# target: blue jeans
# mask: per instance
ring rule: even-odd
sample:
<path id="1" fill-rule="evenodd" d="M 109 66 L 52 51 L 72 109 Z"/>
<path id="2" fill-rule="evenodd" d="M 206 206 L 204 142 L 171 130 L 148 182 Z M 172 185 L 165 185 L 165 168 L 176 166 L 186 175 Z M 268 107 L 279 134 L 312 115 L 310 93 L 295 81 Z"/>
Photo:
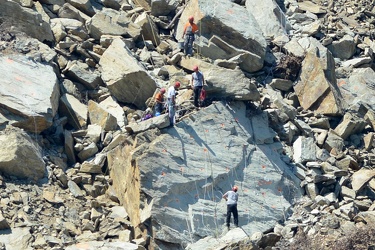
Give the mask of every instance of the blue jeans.
<path id="1" fill-rule="evenodd" d="M 172 127 L 175 122 L 175 104 L 170 100 L 168 100 L 168 110 L 170 122 L 170 125 L 172 125 Z"/>
<path id="2" fill-rule="evenodd" d="M 184 51 L 185 55 L 189 55 L 192 56 L 193 52 L 193 45 L 194 39 L 194 35 L 187 35 L 186 33 L 185 38 L 184 47 Z"/>

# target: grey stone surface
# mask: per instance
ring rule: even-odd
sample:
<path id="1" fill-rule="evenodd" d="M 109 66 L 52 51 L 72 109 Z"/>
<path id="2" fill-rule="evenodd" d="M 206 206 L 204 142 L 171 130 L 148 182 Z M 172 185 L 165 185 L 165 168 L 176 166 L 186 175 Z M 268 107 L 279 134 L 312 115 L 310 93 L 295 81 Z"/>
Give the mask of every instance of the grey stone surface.
<path id="1" fill-rule="evenodd" d="M 122 35 L 130 36 L 136 39 L 140 36 L 141 31 L 140 27 L 132 22 L 129 22 L 129 18 L 127 17 L 125 12 L 117 11 L 109 8 L 105 8 L 104 10 L 95 14 L 87 23 L 88 32 L 91 36 L 97 40 L 101 40 L 100 39 L 102 35 L 107 35 L 124 36 Z"/>
<path id="2" fill-rule="evenodd" d="M 272 0 L 261 0 L 257 1 L 246 1 L 246 8 L 250 14 L 254 16 L 264 36 L 269 39 L 273 39 L 280 36 L 286 36 L 291 27 L 285 14 L 276 2 Z"/>
<path id="3" fill-rule="evenodd" d="M 79 129 L 84 128 L 87 126 L 87 119 L 88 115 L 87 106 L 79 101 L 78 99 L 73 96 L 69 94 L 65 94 L 60 97 L 59 113 L 68 117 L 68 121 L 75 129 Z"/>
<path id="4" fill-rule="evenodd" d="M 210 235 L 224 223 L 224 216 L 215 216 L 225 213 L 226 206 L 221 197 L 233 184 L 241 187 L 239 191 L 240 199 L 239 206 L 241 227 L 249 234 L 267 227 L 275 222 L 279 216 L 285 216 L 278 211 L 289 208 L 291 201 L 300 195 L 301 189 L 290 186 L 300 182 L 281 159 L 277 151 L 272 151 L 277 147 L 277 143 L 271 144 L 253 144 L 252 138 L 253 130 L 249 119 L 245 115 L 245 106 L 238 102 L 232 104 L 229 108 L 219 102 L 190 115 L 190 119 L 185 119 L 152 142 L 147 149 L 142 149 L 142 154 L 133 153 L 141 173 L 141 189 L 153 198 L 151 213 L 154 227 L 155 238 L 165 241 L 179 243 L 186 242 L 189 237 L 188 228 L 192 229 L 195 235 L 202 237 Z M 124 192 L 124 201 L 132 194 Z M 257 210 L 259 204 L 264 204 L 263 210 Z M 128 213 L 132 215 L 135 211 L 129 207 Z M 126 179 L 113 181 L 121 181 L 127 183 Z M 108 164 L 113 165 L 113 159 Z M 164 158 L 162 162 L 158 159 Z"/>
<path id="5" fill-rule="evenodd" d="M 36 11 L 30 8 L 22 7 L 16 2 L 5 0 L 1 0 L 0 4 L 2 7 L 0 10 L 0 17 L 4 19 L 9 21 L 13 25 L 13 29 L 16 31 L 24 32 L 30 36 L 35 38 L 42 42 L 47 41 L 52 42 L 54 39 L 49 23 L 43 20 L 41 15 Z"/>
<path id="6" fill-rule="evenodd" d="M 256 85 L 247 78 L 242 71 L 238 69 L 232 70 L 216 66 L 195 58 L 182 58 L 180 62 L 180 66 L 191 71 L 196 64 L 204 75 L 206 84 L 205 88 L 207 92 L 207 95 L 211 95 L 220 98 L 228 98 L 238 100 L 245 100 L 256 101 L 260 99 L 260 94 L 256 87 Z M 236 79 L 235 83 L 232 81 Z"/>
<path id="7" fill-rule="evenodd" d="M 42 152 L 40 147 L 27 133 L 20 129 L 9 126 L 4 130 L 0 131 L 0 143 L 2 146 L 2 150 L 0 150 L 0 171 L 9 175 L 15 176 L 21 178 L 28 178 L 32 180 L 37 180 L 44 177 L 45 171 L 45 165 L 42 156 Z"/>
<path id="8" fill-rule="evenodd" d="M 334 60 L 330 52 L 326 48 L 317 47 L 309 49 L 306 56 L 303 61 L 300 75 L 296 85 L 293 87 L 298 97 L 300 103 L 303 108 L 313 110 L 322 114 L 337 115 L 343 113 L 343 107 L 341 93 L 336 82 L 336 75 L 334 74 L 335 64 Z"/>
<path id="9" fill-rule="evenodd" d="M 75 81 L 77 81 L 83 84 L 86 88 L 90 89 L 94 89 L 98 87 L 99 85 L 103 85 L 102 79 L 101 78 L 99 72 L 94 69 L 90 69 L 88 65 L 77 61 L 71 64 L 70 64 L 69 68 L 66 69 L 66 75 L 71 79 Z"/>
<path id="10" fill-rule="evenodd" d="M 200 0 L 198 1 L 192 1 L 187 5 L 182 14 L 177 28 L 176 37 L 178 39 L 182 38 L 183 27 L 187 21 L 189 16 L 195 16 L 195 21 L 200 28 L 199 35 L 209 39 L 214 35 L 216 35 L 228 43 L 238 48 L 248 51 L 260 57 L 252 62 L 258 65 L 263 65 L 265 53 L 266 41 L 259 26 L 259 25 L 253 15 L 240 5 L 225 0 L 221 0 L 214 2 L 207 0 Z M 241 19 L 241 22 L 236 21 Z M 198 16 L 197 13 L 201 13 Z"/>
<path id="11" fill-rule="evenodd" d="M 105 52 L 100 60 L 100 64 L 103 68 L 102 77 L 112 95 L 122 102 L 133 104 L 140 108 L 144 108 L 146 100 L 153 95 L 156 88 L 156 82 L 147 72 L 143 66 L 135 59 L 125 44 L 121 39 L 115 39 L 110 46 Z"/>
<path id="12" fill-rule="evenodd" d="M 52 118 L 56 115 L 58 107 L 59 90 L 57 77 L 52 67 L 30 60 L 23 56 L 0 56 L 0 73 L 2 76 L 0 83 L 0 104 L 1 108 L 0 113 L 8 123 L 34 133 L 39 133 L 48 128 L 52 125 Z"/>

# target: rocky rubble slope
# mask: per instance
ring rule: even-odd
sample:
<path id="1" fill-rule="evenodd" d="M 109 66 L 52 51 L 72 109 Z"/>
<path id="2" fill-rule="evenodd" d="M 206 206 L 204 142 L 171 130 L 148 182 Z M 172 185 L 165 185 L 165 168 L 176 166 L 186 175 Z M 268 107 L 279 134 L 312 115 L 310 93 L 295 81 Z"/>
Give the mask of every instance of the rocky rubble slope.
<path id="1" fill-rule="evenodd" d="M 58 0 L 28 1 L 0 0 L 0 73 L 0 141 L 3 146 L 0 155 L 1 186 L 0 213 L 0 249 L 162 249 L 292 249 L 298 229 L 308 236 L 329 236 L 326 247 L 333 250 L 336 239 L 349 237 L 350 233 L 365 225 L 372 226 L 374 218 L 375 113 L 373 57 L 374 44 L 372 31 L 375 13 L 371 1 L 260 1 L 90 0 Z M 153 97 L 160 87 L 168 87 L 176 81 L 183 83 L 178 95 L 178 124 L 171 128 L 166 114 L 141 122 L 146 108 L 153 108 Z M 240 186 L 240 228 L 223 231 L 225 207 L 220 195 L 234 185 Z M 191 71 L 196 64 L 205 73 L 208 106 L 198 111 L 194 110 L 189 82 Z M 187 17 L 193 15 L 200 29 L 195 46 L 195 57 L 185 57 L 178 46 Z"/>

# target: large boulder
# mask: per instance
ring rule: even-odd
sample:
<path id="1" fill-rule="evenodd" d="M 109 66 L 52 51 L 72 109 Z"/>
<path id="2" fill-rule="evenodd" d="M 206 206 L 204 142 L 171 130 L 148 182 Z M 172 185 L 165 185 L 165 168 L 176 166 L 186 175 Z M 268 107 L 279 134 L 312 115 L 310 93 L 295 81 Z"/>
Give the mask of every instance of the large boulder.
<path id="1" fill-rule="evenodd" d="M 108 97 L 99 103 L 99 106 L 116 118 L 119 128 L 124 129 L 128 122 L 127 121 L 126 115 L 122 107 L 120 106 L 115 98 L 111 96 Z"/>
<path id="2" fill-rule="evenodd" d="M 334 130 L 337 134 L 345 140 L 346 139 L 351 135 L 354 134 L 361 133 L 365 127 L 367 125 L 366 124 L 365 120 L 361 118 L 356 115 L 349 112 L 347 112 L 340 123 Z"/>
<path id="3" fill-rule="evenodd" d="M 151 0 L 151 14 L 154 16 L 161 16 L 165 15 L 165 16 L 169 15 L 172 11 L 176 10 L 176 9 L 180 3 L 180 1 L 178 0 Z"/>
<path id="4" fill-rule="evenodd" d="M 353 37 L 349 36 L 350 35 L 346 35 L 338 41 L 331 42 L 333 43 L 327 46 L 327 48 L 332 52 L 333 56 L 344 60 L 349 59 L 355 54 L 356 50 L 356 44 Z"/>
<path id="5" fill-rule="evenodd" d="M 257 89 L 256 85 L 247 78 L 241 70 L 237 69 L 228 69 L 217 66 L 214 65 L 195 58 L 187 58 L 183 57 L 180 62 L 180 66 L 186 69 L 191 71 L 195 65 L 199 66 L 199 69 L 204 75 L 205 80 L 207 84 L 205 86 L 208 96 L 212 95 L 219 98 L 223 97 L 224 98 L 228 97 L 232 99 L 239 100 L 245 100 L 256 101 L 260 99 L 260 94 Z"/>
<path id="6" fill-rule="evenodd" d="M 211 60 L 221 59 L 225 59 L 236 64 L 243 70 L 249 72 L 255 72 L 259 70 L 263 67 L 263 62 L 259 56 L 248 51 L 234 47 L 215 35 L 214 35 L 206 42 L 201 42 L 196 44 L 201 55 L 213 59 Z"/>
<path id="7" fill-rule="evenodd" d="M 229 44 L 241 49 L 248 51 L 257 56 L 259 58 L 254 57 L 254 64 L 259 65 L 263 65 L 266 49 L 266 41 L 258 24 L 254 16 L 243 7 L 230 1 L 224 0 L 210 1 L 212 0 L 197 0 L 195 1 L 189 1 L 181 16 L 180 21 L 177 28 L 176 37 L 178 39 L 182 38 L 183 28 L 187 21 L 189 16 L 194 16 L 196 24 L 197 24 L 200 30 L 199 35 L 209 39 L 214 35 L 219 37 Z"/>
<path id="8" fill-rule="evenodd" d="M 297 79 L 297 84 L 293 87 L 298 97 L 300 103 L 303 108 L 307 110 L 313 110 L 320 114 L 333 115 L 340 115 L 343 111 L 342 96 L 336 82 L 335 69 L 335 65 L 334 60 L 330 52 L 325 47 L 314 47 L 309 49 L 305 58 L 303 61 L 299 79 Z"/>
<path id="9" fill-rule="evenodd" d="M 274 0 L 255 0 L 251 1 L 246 1 L 246 8 L 250 14 L 254 16 L 259 26 L 262 31 L 264 36 L 271 39 L 282 36 L 287 36 L 287 32 L 291 28 L 285 15 L 281 9 Z"/>
<path id="10" fill-rule="evenodd" d="M 160 43 L 159 31 L 158 28 L 155 23 L 151 18 L 146 12 L 145 12 L 138 16 L 134 22 L 136 24 L 140 26 L 141 30 L 142 39 L 147 40 L 151 40 L 155 46 L 159 45 Z"/>
<path id="11" fill-rule="evenodd" d="M 339 82 L 340 89 L 342 92 L 345 100 L 350 107 L 354 104 L 361 103 L 363 104 L 371 110 L 375 110 L 375 97 L 374 99 L 375 91 L 375 81 L 374 83 L 375 75 L 375 71 L 371 68 L 355 68 L 348 79 L 340 79 Z"/>
<path id="12" fill-rule="evenodd" d="M 103 10 L 95 14 L 87 23 L 87 28 L 91 36 L 99 41 L 102 35 L 111 35 L 131 37 L 137 39 L 140 35 L 141 30 L 139 26 L 135 24 L 127 17 L 125 12 L 120 12 L 112 9 L 108 9 L 104 8 Z"/>
<path id="13" fill-rule="evenodd" d="M 7 126 L 6 130 L 0 131 L 0 144 L 2 145 L 2 149 L 0 151 L 0 171 L 8 175 L 15 176 L 21 178 L 28 178 L 33 180 L 37 180 L 43 178 L 45 173 L 45 165 L 42 156 L 41 148 L 38 145 L 27 133 L 20 129 L 11 126 Z"/>
<path id="14" fill-rule="evenodd" d="M 49 24 L 43 20 L 41 15 L 36 11 L 32 9 L 23 7 L 15 1 L 4 0 L 0 0 L 0 19 L 3 19 L 14 30 L 23 32 L 32 37 L 37 39 L 42 42 L 46 41 L 50 42 L 54 42 L 54 37 Z"/>
<path id="15" fill-rule="evenodd" d="M 283 219 L 294 200 L 301 196 L 301 191 L 298 186 L 300 181 L 294 176 L 277 151 L 280 147 L 279 143 L 263 144 L 255 144 L 256 137 L 261 131 L 258 126 L 253 126 L 255 119 L 268 119 L 267 116 L 246 117 L 246 106 L 240 102 L 233 102 L 230 107 L 219 101 L 203 109 L 178 123 L 172 128 L 164 130 L 163 134 L 150 138 L 150 144 L 144 143 L 135 148 L 126 144 L 116 148 L 109 153 L 108 162 L 111 178 L 120 200 L 125 206 L 133 225 L 137 225 L 151 217 L 153 237 L 158 242 L 167 242 L 173 249 L 220 231 L 225 219 L 226 205 L 221 196 L 234 185 L 239 186 L 239 224 L 248 234 L 272 228 L 278 220 Z M 133 192 L 139 188 L 141 192 Z"/>
<path id="16" fill-rule="evenodd" d="M 100 74 L 95 69 L 91 68 L 86 64 L 78 61 L 73 61 L 75 62 L 71 63 L 67 69 L 65 74 L 72 80 L 77 81 L 81 83 L 88 89 L 92 90 L 98 88 L 99 85 L 102 85 L 102 79 L 100 78 Z"/>
<path id="17" fill-rule="evenodd" d="M 68 123 L 76 129 L 81 129 L 86 127 L 87 125 L 88 109 L 86 105 L 82 103 L 77 99 L 73 96 L 69 94 L 64 94 L 60 99 L 59 113 L 60 115 L 68 117 Z"/>
<path id="18" fill-rule="evenodd" d="M 156 89 L 156 82 L 147 72 L 143 66 L 134 58 L 132 54 L 123 41 L 119 38 L 116 38 L 102 56 L 99 63 L 102 67 L 102 78 L 109 90 L 116 99 L 121 102 L 133 104 L 140 108 L 144 108 L 146 100 L 150 97 L 152 97 Z"/>
<path id="19" fill-rule="evenodd" d="M 59 97 L 59 89 L 58 80 L 53 70 L 50 66 L 32 61 L 20 56 L 13 56 L 11 57 L 0 57 L 0 72 L 2 79 L 0 82 L 0 124 L 10 124 L 14 126 L 19 127 L 34 133 L 39 133 L 52 125 L 54 117 L 58 109 Z"/>
<path id="20" fill-rule="evenodd" d="M 100 126 L 104 131 L 108 131 L 115 130 L 118 126 L 116 117 L 115 117 L 106 110 L 99 104 L 91 100 L 89 100 L 88 105 L 88 109 L 89 117 L 91 124 L 96 124 Z"/>

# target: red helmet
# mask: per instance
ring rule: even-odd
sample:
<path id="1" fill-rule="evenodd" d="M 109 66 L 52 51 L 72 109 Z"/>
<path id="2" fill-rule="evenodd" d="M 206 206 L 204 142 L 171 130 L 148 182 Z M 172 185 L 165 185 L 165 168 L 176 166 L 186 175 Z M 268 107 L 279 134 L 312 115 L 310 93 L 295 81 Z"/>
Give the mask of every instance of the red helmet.
<path id="1" fill-rule="evenodd" d="M 160 91 L 161 93 L 165 93 L 166 91 L 166 89 L 165 88 L 161 88 Z"/>
<path id="2" fill-rule="evenodd" d="M 232 190 L 235 192 L 239 191 L 238 190 L 238 187 L 237 186 L 233 186 Z"/>
<path id="3" fill-rule="evenodd" d="M 175 88 L 179 88 L 180 86 L 180 82 L 176 82 L 174 85 Z"/>
<path id="4" fill-rule="evenodd" d="M 193 71 L 198 71 L 199 67 L 198 69 L 198 66 L 194 66 L 193 69 Z"/>
<path id="5" fill-rule="evenodd" d="M 192 16 L 191 15 L 188 19 L 189 22 L 193 22 L 194 21 L 194 17 Z"/>

